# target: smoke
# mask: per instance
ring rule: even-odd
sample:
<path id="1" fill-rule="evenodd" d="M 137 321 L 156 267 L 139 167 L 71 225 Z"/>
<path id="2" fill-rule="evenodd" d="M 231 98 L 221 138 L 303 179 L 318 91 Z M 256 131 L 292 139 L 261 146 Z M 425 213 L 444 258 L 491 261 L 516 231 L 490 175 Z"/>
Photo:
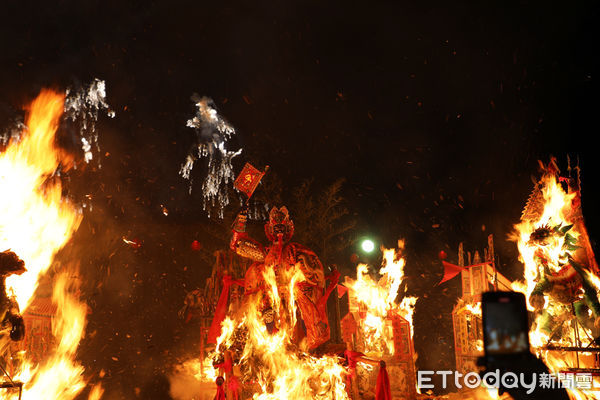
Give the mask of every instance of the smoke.
<path id="1" fill-rule="evenodd" d="M 232 159 L 240 154 L 243 150 L 231 151 L 227 149 L 227 143 L 236 133 L 235 129 L 218 114 L 212 99 L 194 94 L 191 98 L 195 103 L 197 110 L 195 116 L 186 122 L 186 126 L 194 129 L 197 137 L 197 143 L 187 156 L 180 170 L 180 175 L 191 182 L 189 188 L 191 194 L 193 180 L 190 177 L 196 160 L 206 157 L 208 170 L 202 185 L 203 199 L 203 209 L 207 211 L 210 217 L 212 207 L 217 207 L 218 218 L 223 218 L 224 209 L 229 203 L 228 183 L 233 181 L 234 176 L 232 163 Z"/>
<path id="2" fill-rule="evenodd" d="M 188 400 L 192 399 L 197 400 L 204 399 L 209 400 L 213 400 L 216 390 L 216 385 L 213 383 L 203 382 L 195 377 L 191 371 L 180 367 L 169 377 L 170 385 L 170 394 L 173 399 L 178 400 Z"/>

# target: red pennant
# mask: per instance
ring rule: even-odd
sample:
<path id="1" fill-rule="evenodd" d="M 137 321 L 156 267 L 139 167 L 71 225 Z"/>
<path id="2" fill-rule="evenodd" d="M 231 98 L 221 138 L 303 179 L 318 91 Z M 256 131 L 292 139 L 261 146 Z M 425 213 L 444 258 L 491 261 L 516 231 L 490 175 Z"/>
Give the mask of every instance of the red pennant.
<path id="1" fill-rule="evenodd" d="M 343 285 L 339 284 L 337 287 L 338 298 L 342 298 L 344 294 L 348 292 L 349 289 Z"/>
<path id="2" fill-rule="evenodd" d="M 228 309 L 228 305 L 229 291 L 232 284 L 236 284 L 240 286 L 244 286 L 244 280 L 233 279 L 230 275 L 223 275 L 223 287 L 216 308 L 215 312 L 208 334 L 207 343 L 212 344 L 217 344 L 217 339 L 221 333 L 221 325 L 226 316 Z"/>
<path id="3" fill-rule="evenodd" d="M 469 268 L 489 264 L 491 264 L 491 261 L 475 264 L 463 267 L 456 265 L 452 264 L 442 260 L 444 268 L 444 275 L 441 281 L 436 285 L 439 285 L 453 278 L 461 272 Z"/>
<path id="4" fill-rule="evenodd" d="M 227 284 L 224 278 L 224 284 L 216 308 L 215 312 L 209 331 L 207 339 L 207 344 L 216 344 L 221 331 L 221 325 L 226 316 L 228 308 L 229 289 L 232 283 Z"/>
<path id="5" fill-rule="evenodd" d="M 444 275 L 442 279 L 438 284 L 439 285 L 453 278 L 461 272 L 465 270 L 466 268 L 446 262 L 447 261 L 442 261 L 442 263 L 444 267 Z"/>

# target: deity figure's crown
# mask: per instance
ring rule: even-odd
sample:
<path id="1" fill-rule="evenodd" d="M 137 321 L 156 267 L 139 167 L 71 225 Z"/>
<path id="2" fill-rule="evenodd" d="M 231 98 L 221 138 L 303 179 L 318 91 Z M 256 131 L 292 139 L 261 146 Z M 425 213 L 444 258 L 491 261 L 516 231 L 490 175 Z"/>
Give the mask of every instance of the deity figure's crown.
<path id="1" fill-rule="evenodd" d="M 283 206 L 281 208 L 275 207 L 272 208 L 269 214 L 269 220 L 267 224 L 265 224 L 265 234 L 270 241 L 276 241 L 278 234 L 282 234 L 282 239 L 285 241 L 289 241 L 293 235 L 294 231 L 294 226 L 293 222 L 289 217 L 289 213 L 287 207 Z"/>

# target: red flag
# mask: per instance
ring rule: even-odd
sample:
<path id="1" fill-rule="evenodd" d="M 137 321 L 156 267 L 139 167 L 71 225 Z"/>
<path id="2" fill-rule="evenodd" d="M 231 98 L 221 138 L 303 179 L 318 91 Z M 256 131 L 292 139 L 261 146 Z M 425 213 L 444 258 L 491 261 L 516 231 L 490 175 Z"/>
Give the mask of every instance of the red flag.
<path id="1" fill-rule="evenodd" d="M 227 313 L 228 307 L 229 290 L 231 283 L 227 284 L 224 279 L 224 284 L 217 304 L 215 312 L 209 331 L 207 339 L 207 343 L 212 344 L 216 344 L 221 332 L 221 324 L 225 318 Z"/>
<path id="2" fill-rule="evenodd" d="M 444 267 L 444 275 L 442 279 L 438 284 L 439 285 L 453 278 L 461 272 L 466 269 L 466 268 L 456 265 L 443 261 L 442 262 L 442 263 Z"/>
<path id="3" fill-rule="evenodd" d="M 249 163 L 246 163 L 234 183 L 234 187 L 248 196 L 249 199 L 252 195 L 265 173 L 257 169 Z"/>
<path id="4" fill-rule="evenodd" d="M 386 365 L 384 361 L 380 361 L 380 370 L 377 377 L 376 390 L 376 400 L 392 400 L 390 383 L 388 374 L 386 369 Z"/>
<path id="5" fill-rule="evenodd" d="M 444 268 L 444 275 L 441 281 L 436 285 L 439 285 L 453 278 L 461 272 L 469 268 L 489 264 L 492 262 L 490 261 L 471 265 L 463 267 L 449 263 L 445 261 L 442 261 Z"/>
<path id="6" fill-rule="evenodd" d="M 240 286 L 244 286 L 244 280 L 233 279 L 230 275 L 223 275 L 223 286 L 216 308 L 214 315 L 208 334 L 207 343 L 212 344 L 217 344 L 217 339 L 221 333 L 221 325 L 226 316 L 228 309 L 229 290 L 232 284 L 236 284 Z"/>
<path id="7" fill-rule="evenodd" d="M 343 296 L 349 289 L 345 286 L 340 284 L 337 286 L 338 298 L 344 297 Z"/>

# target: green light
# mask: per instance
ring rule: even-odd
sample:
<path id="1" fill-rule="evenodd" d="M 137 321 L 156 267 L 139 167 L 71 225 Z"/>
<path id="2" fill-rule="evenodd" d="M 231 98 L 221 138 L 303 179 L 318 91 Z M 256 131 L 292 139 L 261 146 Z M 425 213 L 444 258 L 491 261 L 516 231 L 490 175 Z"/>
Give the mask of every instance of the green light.
<path id="1" fill-rule="evenodd" d="M 363 240 L 361 244 L 362 250 L 368 253 L 370 253 L 374 250 L 375 246 L 374 242 L 368 239 L 364 240 Z"/>

